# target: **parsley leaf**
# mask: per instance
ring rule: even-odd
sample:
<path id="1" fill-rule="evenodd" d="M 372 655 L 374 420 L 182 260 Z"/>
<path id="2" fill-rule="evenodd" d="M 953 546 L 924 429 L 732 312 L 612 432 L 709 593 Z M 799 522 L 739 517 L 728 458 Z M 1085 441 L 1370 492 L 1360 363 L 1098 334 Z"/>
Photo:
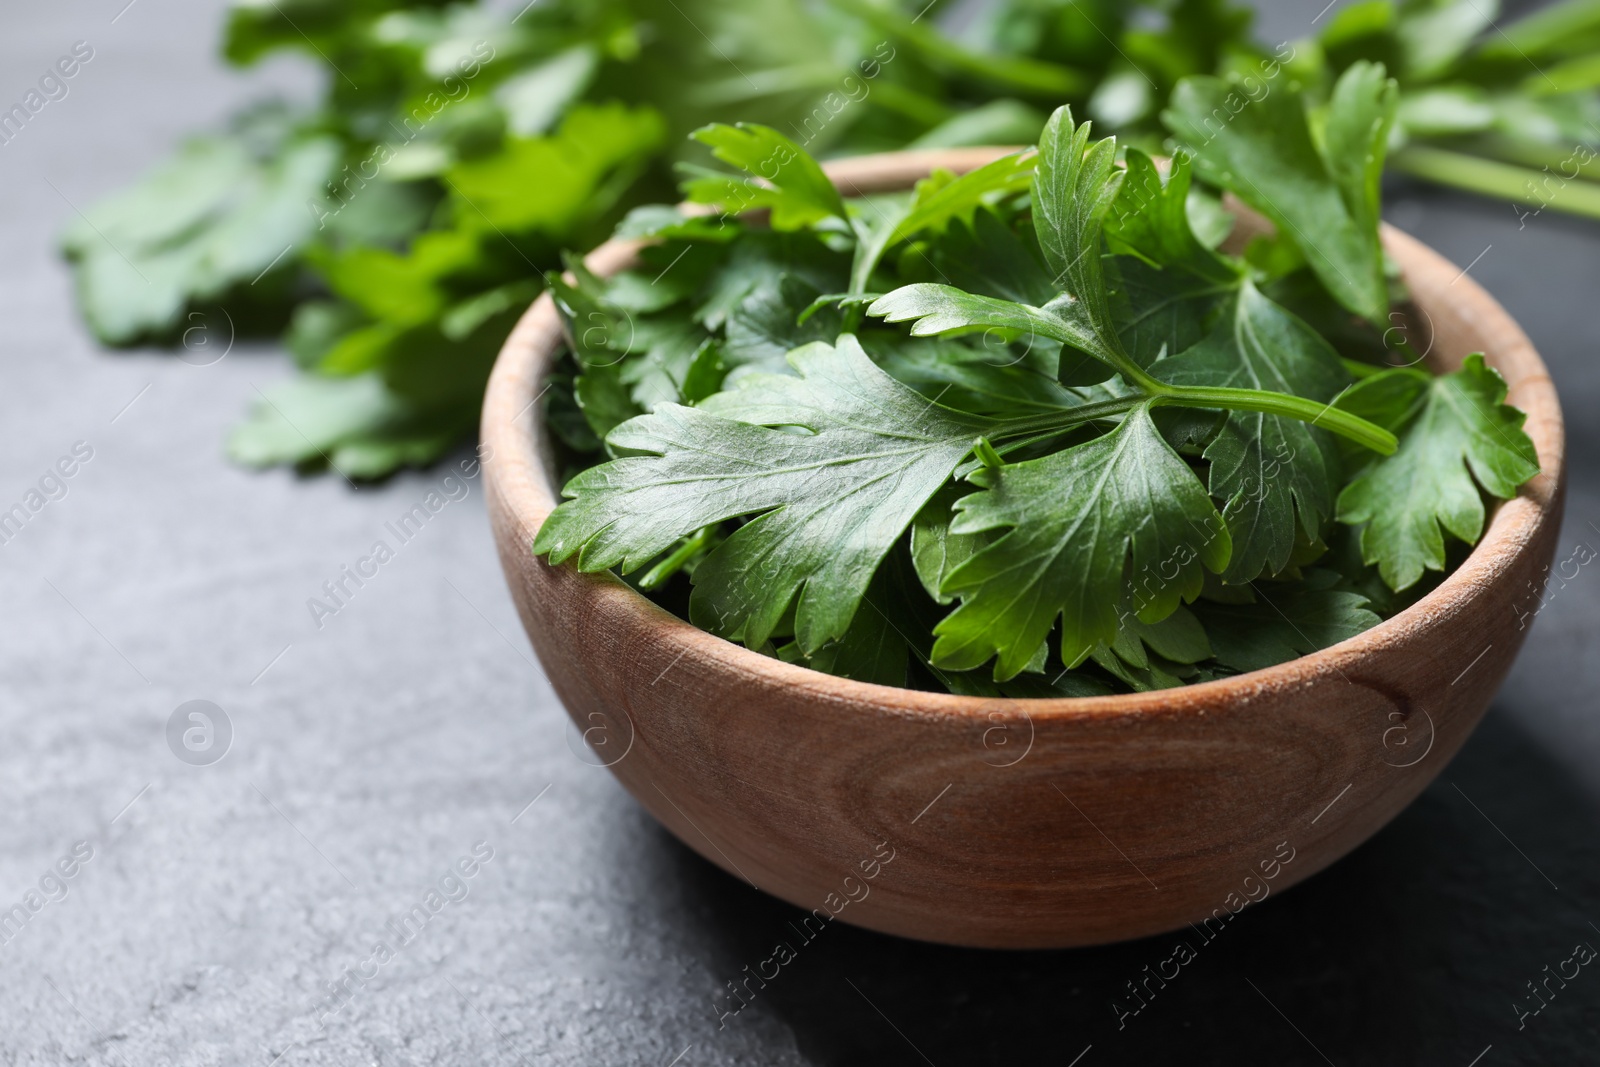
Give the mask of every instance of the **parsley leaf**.
<path id="1" fill-rule="evenodd" d="M 845 635 L 880 561 L 992 423 L 938 407 L 877 369 L 855 339 L 846 334 L 835 347 L 813 343 L 788 357 L 800 376 L 752 375 L 735 391 L 719 394 L 697 409 L 668 405 L 616 428 L 608 439 L 613 449 L 635 453 L 580 473 L 563 490 L 571 499 L 558 507 L 541 529 L 533 547 L 557 563 L 576 556 L 581 570 L 594 571 L 620 566 L 625 574 L 642 566 L 687 534 L 726 519 L 755 515 L 698 564 L 690 617 L 720 633 L 758 647 L 772 635 L 793 603 L 795 636 L 806 655 Z M 768 427 L 803 427 L 808 435 Z"/>
<path id="2" fill-rule="evenodd" d="M 1196 476 L 1161 437 L 1144 406 L 1133 409 L 1114 432 L 1046 457 L 977 473 L 973 478 L 986 490 L 960 499 L 952 533 L 970 534 L 1003 529 L 1007 531 L 948 574 L 942 589 L 960 595 L 962 604 L 936 627 L 935 664 L 951 669 L 971 669 L 998 655 L 996 678 L 1006 680 L 1021 672 L 1059 619 L 1062 631 L 1061 658 L 1068 666 L 1079 664 L 1097 645 L 1114 640 L 1118 632 L 1118 606 L 1129 584 L 1124 572 L 1130 560 L 1135 575 L 1169 564 L 1175 577 L 1155 585 L 1137 614 L 1143 621 L 1158 622 L 1201 591 L 1203 567 L 1220 572 L 1227 564 L 1231 545 L 1220 516 Z"/>
<path id="3" fill-rule="evenodd" d="M 891 213 L 884 214 L 870 223 L 857 223 L 860 238 L 852 273 L 850 293 L 866 293 L 871 276 L 886 251 L 895 245 L 925 231 L 942 228 L 954 221 L 971 219 L 979 208 L 1001 197 L 1028 189 L 1033 176 L 1034 160 L 1029 153 L 1017 153 L 994 161 L 958 177 L 946 171 L 938 171 L 917 184 L 912 198 Z"/>
<path id="4" fill-rule="evenodd" d="M 1012 231 L 996 212 L 987 209 L 976 212 L 970 222 L 958 221 L 948 228 L 940 241 L 934 245 L 931 258 L 937 272 L 947 284 L 967 292 L 1033 305 L 1042 305 L 1054 298 L 1058 291 L 1044 268 L 1037 244 Z"/>
<path id="5" fill-rule="evenodd" d="M 1192 165 L 1181 155 L 1170 163 L 1170 175 L 1164 180 L 1152 159 L 1134 147 L 1126 154 L 1126 175 L 1107 221 L 1108 248 L 1116 253 L 1113 301 L 1118 331 L 1137 363 L 1147 366 L 1163 355 L 1170 356 L 1191 346 L 1206 334 L 1205 324 L 1219 302 L 1238 289 L 1244 276 L 1237 263 L 1213 251 L 1195 235 L 1188 213 Z"/>
<path id="6" fill-rule="evenodd" d="M 1192 178 L 1192 163 L 1185 155 L 1174 158 L 1165 181 L 1151 157 L 1134 147 L 1126 152 L 1126 174 L 1107 219 L 1106 232 L 1112 252 L 1132 255 L 1157 268 L 1173 268 L 1226 289 L 1237 284 L 1240 274 L 1237 266 L 1201 242 L 1194 233 L 1187 210 Z"/>
<path id="7" fill-rule="evenodd" d="M 433 462 L 458 443 L 468 414 L 449 396 L 429 407 L 397 393 L 376 373 L 351 377 L 298 377 L 264 390 L 248 419 L 236 427 L 228 439 L 228 454 L 239 463 L 255 466 L 287 464 L 309 469 L 329 468 L 349 478 L 378 478 L 400 466 Z"/>
<path id="8" fill-rule="evenodd" d="M 1282 237 L 1295 243 L 1326 288 L 1343 306 L 1372 322 L 1383 323 L 1389 306 L 1375 211 L 1377 183 L 1384 159 L 1384 138 L 1393 120 L 1397 94 L 1392 81 L 1384 80 L 1382 68 L 1360 63 L 1346 72 L 1334 89 L 1336 104 L 1323 149 L 1315 141 L 1301 96 L 1269 85 L 1258 99 L 1242 82 L 1197 76 L 1180 81 L 1164 118 L 1182 150 L 1205 178 L 1229 190 L 1277 225 Z"/>
<path id="9" fill-rule="evenodd" d="M 652 108 L 633 108 L 614 102 L 600 105 L 586 104 L 574 108 L 564 119 L 555 135 L 508 139 L 499 153 L 458 163 L 445 173 L 446 184 L 453 196 L 455 214 L 461 225 L 474 230 L 487 227 L 492 235 L 536 230 L 563 238 L 574 233 L 580 223 L 604 211 L 605 205 L 599 193 L 605 180 L 618 171 L 625 172 L 658 150 L 665 136 L 664 122 Z"/>
<path id="10" fill-rule="evenodd" d="M 815 341 L 831 341 L 839 335 L 837 312 L 823 311 L 798 325 L 795 308 L 809 306 L 820 293 L 802 278 L 784 274 L 772 279 L 765 279 L 728 315 L 726 349 L 729 362 L 738 366 L 752 366 L 765 370 L 783 372 L 787 370 L 785 358 L 789 351 Z"/>
<path id="11" fill-rule="evenodd" d="M 1426 570 L 1442 570 L 1445 562 L 1444 531 L 1470 544 L 1482 534 L 1486 510 L 1478 487 L 1503 500 L 1540 472 L 1534 445 L 1522 429 L 1525 414 L 1505 404 L 1506 384 L 1479 353 L 1468 357 L 1458 372 L 1431 379 L 1410 423 L 1400 431 L 1400 446 L 1395 455 L 1378 460 L 1345 488 L 1337 501 L 1340 521 L 1366 525 L 1360 540 L 1364 562 L 1378 565 L 1385 582 L 1398 592 L 1415 584 Z M 1352 390 L 1358 400 L 1363 389 L 1387 388 L 1397 379 L 1370 378 Z"/>
<path id="12" fill-rule="evenodd" d="M 927 594 L 940 604 L 954 603 L 954 597 L 943 592 L 943 584 L 953 570 L 972 556 L 985 542 L 984 535 L 952 532 L 953 508 L 964 494 L 960 486 L 952 484 L 943 488 L 916 516 L 911 527 L 910 552 L 915 573 Z"/>
<path id="13" fill-rule="evenodd" d="M 892 323 L 912 321 L 911 336 L 957 336 L 981 332 L 998 339 L 1033 344 L 1042 338 L 1067 344 L 1094 357 L 1093 370 L 1085 374 L 1074 373 L 1069 379 L 1076 384 L 1093 384 L 1115 373 L 1114 354 L 1102 346 L 1102 340 L 1072 310 L 1073 300 L 1061 296 L 1041 308 L 971 293 L 938 283 L 916 283 L 898 289 L 876 300 L 868 309 L 868 314 Z"/>
<path id="14" fill-rule="evenodd" d="M 1264 669 L 1319 650 L 1362 633 L 1381 621 L 1361 595 L 1352 592 L 1292 585 L 1280 590 L 1281 583 L 1266 582 L 1255 586 L 1256 603 L 1224 604 L 1202 599 L 1194 609 L 1203 623 L 1219 663 L 1242 672 Z"/>
<path id="15" fill-rule="evenodd" d="M 1353 63 L 1337 81 L 1326 112 L 1322 134 L 1324 158 L 1360 234 L 1376 234 L 1380 221 L 1382 172 L 1390 134 L 1396 121 L 1399 92 L 1398 83 L 1387 77 L 1383 65 L 1364 62 Z"/>
<path id="16" fill-rule="evenodd" d="M 876 339 L 869 351 L 887 372 L 935 402 L 974 414 L 1007 415 L 1058 410 L 1082 403 L 1080 398 L 1058 383 L 1054 371 L 1058 347 L 1044 342 L 999 344 L 989 337 L 981 345 L 959 340 L 911 338 L 888 344 Z"/>
<path id="17" fill-rule="evenodd" d="M 1074 126 L 1070 108 L 1061 108 L 1053 115 L 1041 137 L 1039 158 L 1033 193 L 1035 226 L 1047 267 L 1065 292 L 1065 299 L 1051 305 L 1057 317 L 1074 325 L 1077 340 L 1061 335 L 1060 339 L 1122 371 L 1131 362 L 1122 348 L 1113 318 L 1103 272 L 1101 241 L 1104 220 L 1116 200 L 1124 172 L 1115 168 L 1116 142 L 1111 137 L 1089 145 L 1090 123 Z"/>
<path id="18" fill-rule="evenodd" d="M 802 654 L 798 641 L 779 649 L 779 656 L 785 658 L 786 649 L 793 649 L 792 658 L 814 669 L 855 680 L 900 687 L 906 685 L 909 651 L 904 627 L 895 617 L 906 613 L 896 607 L 903 602 L 906 591 L 900 587 L 895 570 L 887 561 L 876 574 L 844 637 L 828 643 L 809 656 Z"/>
<path id="19" fill-rule="evenodd" d="M 556 275 L 549 279 L 549 290 L 562 320 L 563 330 L 580 370 L 574 382 L 574 398 L 594 434 L 603 441 L 612 429 L 645 410 L 622 375 L 622 363 L 632 341 L 633 325 L 631 318 L 606 305 L 601 296 L 603 285 L 575 258 L 567 263 L 573 284 Z"/>
<path id="20" fill-rule="evenodd" d="M 1138 692 L 1177 687 L 1194 674 L 1193 666 L 1211 657 L 1213 653 L 1205 628 L 1190 610 L 1179 606 L 1171 615 L 1157 623 L 1149 624 L 1139 621 L 1125 605 L 1120 610 L 1118 635 L 1110 642 L 1102 645 L 1092 653 L 1094 661 Z"/>
<path id="21" fill-rule="evenodd" d="M 77 264 L 77 296 L 87 323 L 104 343 L 122 345 L 175 333 L 183 322 L 182 315 L 193 303 L 217 299 L 272 272 L 281 272 L 284 253 L 317 231 L 317 216 L 306 206 L 323 204 L 324 186 L 336 169 L 340 145 L 330 137 L 300 137 L 276 131 L 266 138 L 245 134 L 192 139 L 140 184 L 95 206 L 71 224 L 62 239 L 65 254 Z"/>
<path id="22" fill-rule="evenodd" d="M 711 147 L 715 158 L 748 172 L 750 180 L 705 171 L 684 186 L 690 201 L 721 205 L 726 210 L 738 212 L 759 208 L 770 208 L 772 228 L 782 231 L 804 229 L 830 218 L 844 221 L 847 215 L 840 194 L 815 161 L 793 141 L 772 128 L 758 124 L 743 123 L 733 126 L 714 124 L 695 131 L 693 138 Z"/>

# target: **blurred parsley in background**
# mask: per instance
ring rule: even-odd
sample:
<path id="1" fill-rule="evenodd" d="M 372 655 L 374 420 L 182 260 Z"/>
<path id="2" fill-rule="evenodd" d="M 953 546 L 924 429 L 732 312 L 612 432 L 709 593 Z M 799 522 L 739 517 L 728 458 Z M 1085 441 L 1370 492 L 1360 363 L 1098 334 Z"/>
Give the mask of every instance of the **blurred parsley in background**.
<path id="1" fill-rule="evenodd" d="M 174 340 L 191 310 L 222 305 L 244 332 L 283 336 L 302 372 L 261 402 L 230 439 L 230 454 L 248 464 L 333 465 L 350 477 L 373 478 L 434 459 L 475 429 L 482 388 L 499 345 L 567 248 L 586 249 L 604 238 L 631 207 L 671 200 L 689 131 L 716 119 L 768 123 L 822 157 L 912 147 L 1033 143 L 1053 108 L 1067 102 L 1127 143 L 1161 151 L 1160 114 L 1178 80 L 1193 73 L 1235 78 L 1245 94 L 1269 61 L 1317 98 L 1356 60 L 1381 60 L 1400 83 L 1399 119 L 1390 137 L 1390 169 L 1527 205 L 1600 217 L 1592 146 L 1600 142 L 1600 0 L 1569 0 L 1502 24 L 1494 0 L 1364 0 L 1329 12 L 1316 38 L 1283 43 L 1254 41 L 1249 12 L 1224 0 L 1000 0 L 984 5 L 904 0 L 538 0 L 518 12 L 423 0 L 235 0 L 222 49 L 239 66 L 281 50 L 299 51 L 327 69 L 325 98 L 311 111 L 267 103 L 238 116 L 227 131 L 193 138 L 139 184 L 97 205 L 64 235 L 84 316 L 100 340 L 115 346 Z"/>

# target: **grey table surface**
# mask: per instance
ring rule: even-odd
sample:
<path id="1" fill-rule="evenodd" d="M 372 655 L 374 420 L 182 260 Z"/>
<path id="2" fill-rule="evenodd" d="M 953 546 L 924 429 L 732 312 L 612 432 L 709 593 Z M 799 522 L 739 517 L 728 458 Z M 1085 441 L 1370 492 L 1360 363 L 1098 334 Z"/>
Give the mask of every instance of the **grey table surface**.
<path id="1" fill-rule="evenodd" d="M 407 474 L 376 489 L 229 467 L 219 442 L 259 387 L 289 372 L 275 352 L 242 346 L 204 368 L 161 353 L 104 354 L 78 324 L 53 238 L 73 213 L 159 159 L 182 134 L 268 88 L 305 92 L 304 68 L 283 63 L 241 78 L 213 59 L 221 6 L 158 0 L 9 4 L 0 17 L 0 98 L 19 93 L 76 40 L 91 41 L 96 58 L 0 157 L 0 506 L 9 507 L 79 441 L 94 454 L 0 555 L 5 624 L 0 656 L 0 909 L 47 885 L 50 898 L 0 950 L 0 1063 L 124 1065 L 901 1064 L 1571 1064 L 1600 1062 L 1600 976 L 1585 969 L 1521 1027 L 1513 1004 L 1580 942 L 1600 944 L 1600 656 L 1595 655 L 1600 576 L 1587 569 L 1548 599 L 1521 659 L 1477 736 L 1413 808 L 1337 867 L 1255 909 L 1120 1028 L 1110 1005 L 1129 980 L 1171 953 L 1171 938 L 1077 952 L 1009 954 L 946 949 L 836 927 L 722 1029 L 713 998 L 778 939 L 794 911 L 722 874 L 664 833 L 580 748 L 521 633 L 495 560 L 476 481 L 321 629 L 305 602 L 442 479 L 444 471 Z M 1593 328 L 1600 228 L 1548 213 L 1521 223 L 1509 205 L 1395 188 L 1389 217 L 1463 264 L 1521 320 L 1553 369 L 1569 415 L 1571 489 L 1563 549 L 1600 541 Z M 235 731 L 227 758 L 206 767 L 178 761 L 165 736 L 174 709 L 200 697 L 223 708 Z M 373 974 L 372 945 L 474 850 L 493 855 L 470 879 L 443 882 L 453 899 Z M 365 974 L 333 1015 L 322 999 L 348 969 Z M 46 877 L 75 850 L 90 857 L 60 884 Z"/>

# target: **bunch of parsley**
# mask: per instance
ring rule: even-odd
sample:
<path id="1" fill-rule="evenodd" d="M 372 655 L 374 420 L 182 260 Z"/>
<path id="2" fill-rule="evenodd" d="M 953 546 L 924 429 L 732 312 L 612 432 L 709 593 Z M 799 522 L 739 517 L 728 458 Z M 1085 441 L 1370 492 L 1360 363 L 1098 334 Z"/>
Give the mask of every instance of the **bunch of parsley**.
<path id="1" fill-rule="evenodd" d="M 599 242 L 627 209 L 671 194 L 674 164 L 687 132 L 722 116 L 752 117 L 790 130 L 814 150 L 843 151 L 1032 141 L 1054 103 L 1090 93 L 1115 59 L 1091 25 L 1122 36 L 1128 5 L 1108 2 L 1003 6 L 958 43 L 918 16 L 926 4 L 856 0 L 550 0 L 499 10 L 427 0 L 234 0 L 224 42 L 226 58 L 243 66 L 284 51 L 301 53 L 325 69 L 326 93 L 317 107 L 265 106 L 241 114 L 230 131 L 195 139 L 138 185 L 93 208 L 65 235 L 84 316 L 99 338 L 116 346 L 175 339 L 191 328 L 257 334 L 280 330 L 304 375 L 269 393 L 229 442 L 233 457 L 251 464 L 332 465 L 351 477 L 379 477 L 403 465 L 429 462 L 472 431 L 492 357 L 564 248 Z M 1215 0 L 1180 0 L 1170 30 L 1145 34 L 1151 50 L 1181 49 L 1183 70 L 1212 67 L 1237 17 L 1208 26 Z"/>
<path id="2" fill-rule="evenodd" d="M 229 130 L 193 139 L 139 184 L 90 209 L 65 237 L 85 320 L 108 345 L 171 341 L 197 326 L 249 336 L 282 333 L 302 374 L 270 391 L 230 440 L 230 454 L 247 464 L 333 465 L 350 477 L 380 477 L 403 465 L 428 463 L 472 431 L 489 365 L 519 311 L 536 295 L 563 247 L 590 247 L 631 207 L 667 198 L 690 130 L 735 116 L 781 128 L 815 155 L 1035 141 L 1051 110 L 1064 102 L 1152 153 L 1163 148 L 1159 113 L 1179 80 L 1193 74 L 1240 74 L 1242 98 L 1260 94 L 1267 63 L 1323 101 L 1340 72 L 1363 58 L 1386 62 L 1403 89 L 1392 157 L 1402 170 L 1529 204 L 1600 215 L 1584 145 L 1596 142 L 1594 78 L 1600 75 L 1600 1 L 1574 0 L 1501 28 L 1494 0 L 1375 0 L 1340 7 L 1317 39 L 1266 47 L 1251 40 L 1251 15 L 1230 0 L 1002 0 L 976 6 L 909 0 L 559 0 L 490 7 L 439 0 L 233 0 L 222 50 L 236 65 L 291 51 L 322 67 L 326 90 L 315 106 L 265 105 L 240 115 Z"/>
<path id="3" fill-rule="evenodd" d="M 1212 121 L 1236 83 L 1205 77 L 1182 81 L 1164 118 L 1179 148 L 1166 173 L 1143 151 L 1096 139 L 1063 108 L 1049 120 L 1038 147 L 960 176 L 938 172 L 907 194 L 844 200 L 804 149 L 766 126 L 709 126 L 695 136 L 743 174 L 697 172 L 685 187 L 690 200 L 722 207 L 720 216 L 644 207 L 620 229 L 654 239 L 640 268 L 603 281 L 576 263 L 551 285 L 568 326 L 570 350 L 546 403 L 573 472 L 533 550 L 586 571 L 615 569 L 705 629 L 784 659 L 855 679 L 972 694 L 1069 695 L 1169 687 L 1280 663 L 1360 632 L 1422 591 L 1424 574 L 1447 568 L 1446 534 L 1463 550 L 1482 534 L 1486 497 L 1507 498 L 1539 468 L 1501 378 L 1476 354 L 1452 375 L 1385 365 L 1381 335 L 1400 287 L 1379 243 L 1379 181 L 1399 93 L 1380 65 L 1354 63 L 1319 108 L 1281 90 Z M 1277 225 L 1233 255 L 1220 250 L 1231 224 L 1215 196 L 1228 190 Z M 1291 307 L 1346 327 L 1326 337 Z"/>

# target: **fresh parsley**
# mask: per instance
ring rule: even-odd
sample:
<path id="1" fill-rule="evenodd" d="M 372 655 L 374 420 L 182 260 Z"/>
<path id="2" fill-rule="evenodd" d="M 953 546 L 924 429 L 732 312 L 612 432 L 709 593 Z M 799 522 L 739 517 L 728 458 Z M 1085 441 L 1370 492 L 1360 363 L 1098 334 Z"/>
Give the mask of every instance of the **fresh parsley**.
<path id="1" fill-rule="evenodd" d="M 850 259 L 844 275 L 823 279 L 787 260 L 790 293 L 880 295 L 927 262 L 922 280 L 1043 309 L 1052 278 L 1014 255 L 1017 235 L 986 212 L 1032 178 L 1031 162 L 1017 157 L 983 174 L 933 179 L 915 199 L 875 198 L 872 211 L 847 210 L 807 157 L 898 149 L 1034 143 L 1060 102 L 1123 139 L 1128 175 L 1102 220 L 1115 260 L 1106 308 L 1052 308 L 1053 316 L 1094 332 L 1112 316 L 1126 353 L 1142 366 L 1193 345 L 1234 265 L 1209 253 L 1229 226 L 1216 197 L 1174 170 L 1162 211 L 1136 209 L 1160 182 L 1141 154 L 1193 148 L 1195 174 L 1250 201 L 1287 235 L 1268 273 L 1294 272 L 1304 261 L 1340 306 L 1378 322 L 1392 297 L 1371 230 L 1382 167 L 1517 203 L 1522 224 L 1547 209 L 1600 217 L 1595 125 L 1600 119 L 1600 4 L 1566 0 L 1521 18 L 1499 18 L 1494 0 L 1374 0 L 1330 10 L 1315 39 L 1265 44 L 1252 36 L 1250 12 L 1230 0 L 999 0 L 972 8 L 910 0 L 552 0 L 498 7 L 440 0 L 233 0 L 221 52 L 241 67 L 293 52 L 320 69 L 325 88 L 316 103 L 253 108 L 219 131 L 188 141 L 137 185 L 87 209 L 64 236 L 84 317 L 100 340 L 118 346 L 177 340 L 195 312 L 224 311 L 242 334 L 283 336 L 299 375 L 265 394 L 228 445 L 240 462 L 335 468 L 366 479 L 433 460 L 473 430 L 492 357 L 565 249 L 594 245 L 631 209 L 670 197 L 674 163 L 703 164 L 705 149 L 684 136 L 709 122 L 744 117 L 777 129 L 807 152 L 772 164 L 775 142 L 753 128 L 704 134 L 720 161 L 775 166 L 752 175 L 698 172 L 689 192 L 740 209 L 771 206 L 778 231 L 825 233 Z M 744 310 L 739 268 L 732 267 L 704 322 L 739 324 L 720 357 L 783 366 L 768 299 Z M 654 346 L 662 366 L 627 383 L 589 381 L 590 411 L 621 417 L 688 374 L 684 353 Z M 735 229 L 656 208 L 631 220 L 639 233 L 727 242 Z M 1080 349 L 1065 385 L 1088 386 L 1110 366 Z M 1259 162 L 1270 152 L 1280 165 L 1244 183 L 1234 162 Z M 1242 546 L 1246 563 L 1283 558 L 1276 535 L 1270 549 Z M 971 370 L 944 374 L 953 391 L 975 387 Z M 691 381 L 708 382 L 716 362 L 702 353 Z M 1187 208 L 1194 233 L 1160 220 Z M 777 264 L 742 247 L 743 263 Z"/>
<path id="2" fill-rule="evenodd" d="M 960 177 L 937 173 L 905 194 L 841 198 L 801 146 L 768 126 L 709 127 L 694 134 L 737 172 L 694 169 L 688 196 L 723 211 L 711 226 L 658 206 L 637 210 L 621 232 L 654 240 L 642 268 L 602 280 L 577 264 L 550 283 L 568 328 L 569 350 L 548 407 L 573 475 L 532 549 L 586 571 L 614 570 L 707 630 L 786 660 L 864 680 L 973 693 L 1056 695 L 1163 688 L 1269 666 L 1353 636 L 1423 592 L 1423 572 L 1443 570 L 1446 534 L 1470 545 L 1481 535 L 1487 506 L 1539 473 L 1532 446 L 1497 374 L 1477 355 L 1451 375 L 1388 368 L 1376 328 L 1324 335 L 1310 321 L 1378 319 L 1406 295 L 1382 262 L 1376 180 L 1398 99 L 1381 67 L 1355 63 L 1332 90 L 1314 139 L 1310 101 L 1290 95 L 1162 165 L 1057 110 L 1037 146 Z M 1218 248 L 1203 197 L 1220 186 L 1279 223 L 1241 256 Z M 1208 78 L 1179 84 L 1175 110 L 1218 90 Z M 1365 152 L 1359 168 L 1326 154 L 1341 139 Z M 1327 218 L 1282 203 L 1304 194 L 1329 207 Z M 1330 225 L 1341 243 L 1317 252 Z"/>

